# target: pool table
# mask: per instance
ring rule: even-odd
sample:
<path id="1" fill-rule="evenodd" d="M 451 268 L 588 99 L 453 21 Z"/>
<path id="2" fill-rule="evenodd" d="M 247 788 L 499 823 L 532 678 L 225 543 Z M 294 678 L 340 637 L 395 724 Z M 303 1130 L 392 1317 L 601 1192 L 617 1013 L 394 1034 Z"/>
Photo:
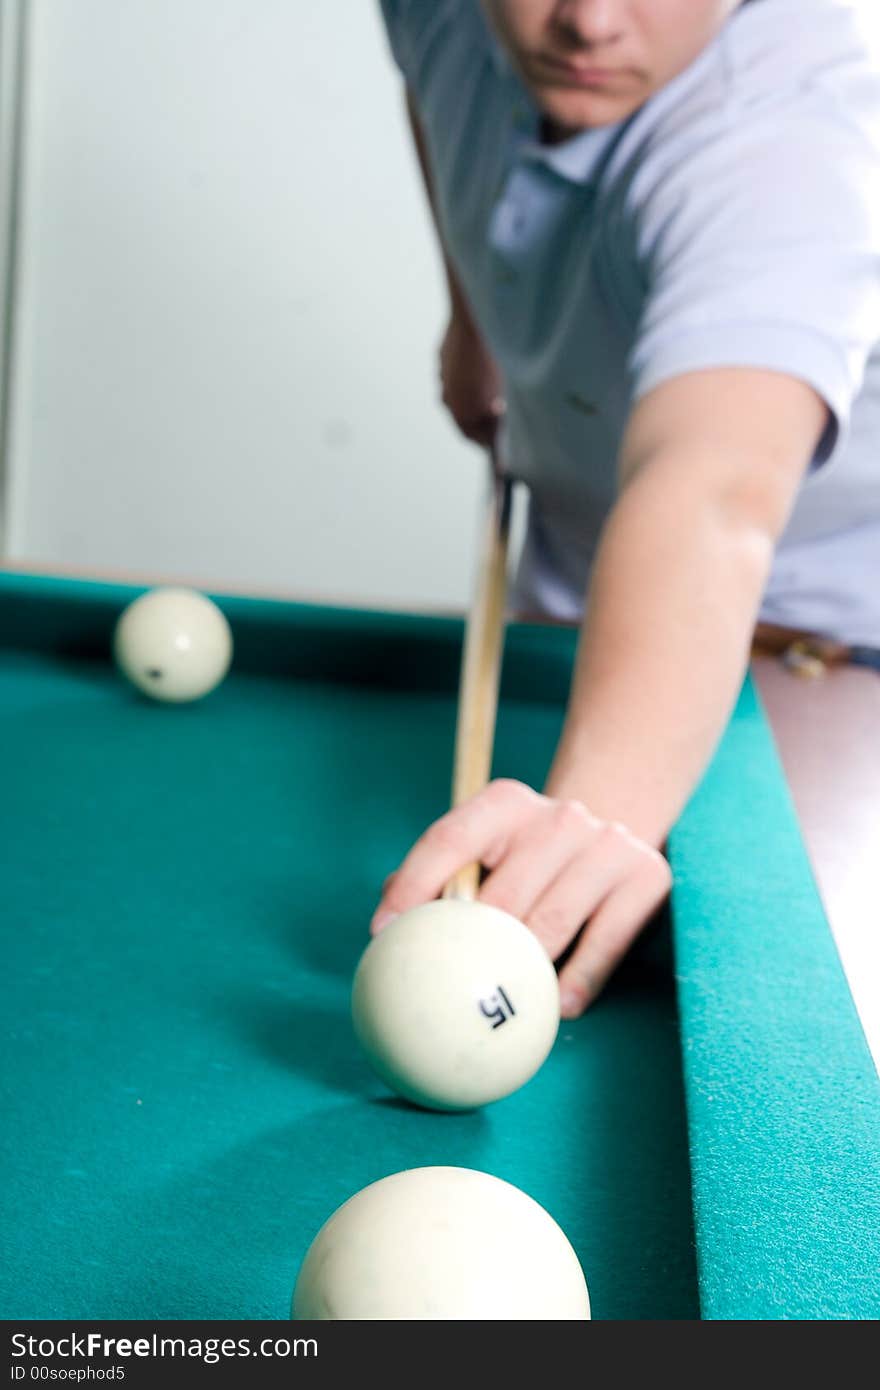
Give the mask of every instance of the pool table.
<path id="1" fill-rule="evenodd" d="M 423 1112 L 389 1095 L 357 1048 L 349 1020 L 350 983 L 382 881 L 421 830 L 448 806 L 462 624 L 460 620 L 216 594 L 236 639 L 232 673 L 204 702 L 169 707 L 137 695 L 113 669 L 109 644 L 116 617 L 141 587 L 8 572 L 0 577 L 0 925 L 3 935 L 0 1317 L 22 1319 L 285 1319 L 298 1267 L 319 1226 L 344 1199 L 375 1179 L 406 1167 L 445 1163 L 483 1169 L 517 1184 L 546 1207 L 573 1242 L 588 1280 L 595 1319 L 862 1319 L 880 1316 L 880 1086 L 827 923 L 770 729 L 752 679 L 747 680 L 719 751 L 668 844 L 675 882 L 669 910 L 645 935 L 605 995 L 580 1021 L 563 1024 L 549 1061 L 520 1092 L 478 1113 Z M 576 638 L 571 629 L 512 622 L 507 633 L 493 772 L 541 786 L 562 721 Z"/>

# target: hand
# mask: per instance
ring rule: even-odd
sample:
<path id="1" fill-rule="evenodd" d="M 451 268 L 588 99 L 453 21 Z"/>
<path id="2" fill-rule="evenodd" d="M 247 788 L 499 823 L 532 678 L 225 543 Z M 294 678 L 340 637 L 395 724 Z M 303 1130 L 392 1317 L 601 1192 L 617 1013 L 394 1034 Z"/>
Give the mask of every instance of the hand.
<path id="1" fill-rule="evenodd" d="M 514 780 L 498 780 L 436 821 L 412 848 L 397 871 L 387 880 L 370 929 L 375 934 L 395 915 L 439 896 L 445 883 L 461 867 L 478 860 L 490 871 L 481 886 L 478 900 L 501 908 L 531 927 L 554 961 L 580 936 L 559 974 L 562 1017 L 575 1018 L 595 999 L 643 926 L 667 896 L 672 882 L 669 867 L 663 855 L 619 824 L 598 820 L 580 801 L 549 798 Z"/>
<path id="2" fill-rule="evenodd" d="M 495 364 L 470 320 L 461 313 L 452 313 L 440 350 L 440 372 L 443 402 L 452 415 L 458 427 L 467 438 L 483 446 L 491 446 L 504 409 L 501 379 Z"/>

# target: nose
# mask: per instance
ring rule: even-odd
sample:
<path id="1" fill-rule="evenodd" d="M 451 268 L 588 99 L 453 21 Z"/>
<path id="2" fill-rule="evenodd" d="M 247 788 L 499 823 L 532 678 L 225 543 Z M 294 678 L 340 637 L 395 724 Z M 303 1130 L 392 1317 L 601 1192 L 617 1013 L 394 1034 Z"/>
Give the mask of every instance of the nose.
<path id="1" fill-rule="evenodd" d="M 592 49 L 609 46 L 619 40 L 624 30 L 624 16 L 627 0 L 558 0 L 553 15 L 553 23 L 560 38 L 569 46 Z"/>

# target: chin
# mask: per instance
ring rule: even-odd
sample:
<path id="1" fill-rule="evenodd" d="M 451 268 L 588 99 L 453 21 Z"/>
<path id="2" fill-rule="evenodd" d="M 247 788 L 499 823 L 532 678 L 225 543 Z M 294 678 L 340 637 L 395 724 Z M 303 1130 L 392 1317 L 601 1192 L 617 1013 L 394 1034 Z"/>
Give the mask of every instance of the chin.
<path id="1" fill-rule="evenodd" d="M 596 91 L 586 92 L 549 92 L 545 89 L 533 92 L 535 100 L 543 114 L 559 128 L 573 135 L 582 130 L 614 124 L 627 118 L 640 105 L 636 101 L 622 99 L 620 95 Z"/>

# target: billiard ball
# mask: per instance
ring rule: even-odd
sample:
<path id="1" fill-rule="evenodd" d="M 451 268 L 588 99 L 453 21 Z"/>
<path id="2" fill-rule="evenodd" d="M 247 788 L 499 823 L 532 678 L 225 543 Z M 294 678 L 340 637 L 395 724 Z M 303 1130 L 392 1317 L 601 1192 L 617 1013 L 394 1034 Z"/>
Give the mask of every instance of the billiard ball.
<path id="1" fill-rule="evenodd" d="M 440 899 L 404 912 L 381 931 L 365 949 L 355 972 L 351 1004 L 355 1034 L 380 1077 L 401 1096 L 429 1108 L 452 1110 L 474 1108 L 509 1095 L 533 1076 L 548 1056 L 557 1035 L 560 1017 L 559 985 L 552 961 L 537 937 L 517 919 L 489 904 Z"/>
<path id="2" fill-rule="evenodd" d="M 362 1189 L 340 1206 L 319 1230 L 306 1253 L 295 1284 L 291 1315 L 296 1320 L 579 1320 L 591 1318 L 588 1289 L 578 1257 L 559 1225 L 538 1202 L 510 1183 L 481 1171 L 455 1167 L 423 1167 L 395 1173 Z"/>
<path id="3" fill-rule="evenodd" d="M 199 699 L 215 688 L 226 675 L 232 659 L 232 638 L 227 620 L 215 603 L 202 593 L 186 587 L 158 587 L 138 597 L 121 614 L 114 631 L 113 650 L 118 667 L 133 685 L 156 700 L 171 702 L 185 702 Z"/>

